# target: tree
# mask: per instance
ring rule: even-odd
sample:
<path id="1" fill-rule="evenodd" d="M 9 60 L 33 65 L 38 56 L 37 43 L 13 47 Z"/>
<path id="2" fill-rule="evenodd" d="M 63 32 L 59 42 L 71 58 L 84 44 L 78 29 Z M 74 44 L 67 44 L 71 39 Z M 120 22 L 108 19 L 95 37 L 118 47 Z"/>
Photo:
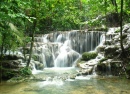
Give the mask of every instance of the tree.
<path id="1" fill-rule="evenodd" d="M 122 33 L 122 29 L 123 17 L 123 0 L 121 0 L 121 6 L 120 19 L 120 44 L 122 52 L 121 55 L 122 57 L 126 57 L 124 48 L 123 44 Z"/>
<path id="2" fill-rule="evenodd" d="M 17 4 L 18 3 L 12 0 L 8 1 L 9 0 L 3 0 L 5 1 L 1 1 L 0 6 L 0 32 L 1 30 L 0 35 L 1 35 L 0 38 L 1 42 L 0 40 L 1 53 L 1 57 L 3 56 L 6 51 L 10 51 L 10 50 L 14 51 L 16 48 L 22 44 L 22 38 L 23 32 L 22 32 L 16 27 L 16 23 L 19 22 L 15 19 L 19 16 L 20 18 L 20 15 L 18 11 L 20 11 L 17 9 L 19 9 Z"/>
<path id="3" fill-rule="evenodd" d="M 115 12 L 118 13 L 118 8 L 116 0 L 111 0 L 113 6 L 115 6 Z"/>
<path id="4" fill-rule="evenodd" d="M 38 11 L 39 13 L 38 8 L 40 8 L 40 3 L 41 1 L 40 0 L 38 1 L 35 0 L 35 2 L 31 2 L 32 4 L 32 10 L 34 10 L 32 13 L 32 14 L 35 19 L 33 19 L 32 32 L 31 39 L 31 43 L 30 50 L 29 59 L 28 59 L 26 67 L 28 68 L 32 57 L 32 53 L 34 41 L 34 37 L 35 33 L 38 20 Z"/>

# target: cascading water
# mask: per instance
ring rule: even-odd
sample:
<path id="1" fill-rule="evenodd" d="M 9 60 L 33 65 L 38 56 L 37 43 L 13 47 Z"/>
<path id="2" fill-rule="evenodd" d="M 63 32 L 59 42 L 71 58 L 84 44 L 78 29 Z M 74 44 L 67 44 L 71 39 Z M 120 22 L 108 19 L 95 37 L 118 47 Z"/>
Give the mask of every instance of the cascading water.
<path id="1" fill-rule="evenodd" d="M 76 63 L 74 63 L 80 56 L 83 52 L 91 51 L 93 50 L 99 45 L 100 41 L 100 37 L 102 34 L 102 32 L 96 32 L 92 31 L 90 32 L 86 31 L 82 31 L 72 30 L 74 31 L 64 32 L 56 32 L 48 34 L 42 35 L 37 35 L 39 36 L 35 37 L 35 41 L 33 51 L 33 53 L 37 58 L 38 56 L 37 61 L 38 61 L 44 65 L 44 67 L 71 67 Z"/>

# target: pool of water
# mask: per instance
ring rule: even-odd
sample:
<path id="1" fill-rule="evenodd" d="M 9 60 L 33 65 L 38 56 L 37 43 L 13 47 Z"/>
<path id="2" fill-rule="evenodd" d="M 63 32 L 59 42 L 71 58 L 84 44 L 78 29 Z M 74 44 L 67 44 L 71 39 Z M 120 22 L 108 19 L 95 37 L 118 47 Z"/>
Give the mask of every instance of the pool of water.
<path id="1" fill-rule="evenodd" d="M 45 81 L 36 81 L 26 82 L 14 83 L 4 82 L 0 83 L 0 94 L 130 94 L 130 80 L 122 79 L 121 79 L 117 77 L 96 77 L 92 75 L 84 76 L 79 76 L 75 78 L 77 79 L 69 79 L 68 75 L 71 75 L 71 73 L 76 73 L 76 70 L 72 68 L 67 68 L 69 69 L 46 69 L 43 71 L 33 72 L 35 73 L 34 75 L 38 77 L 45 77 L 48 79 Z M 65 79 L 63 79 L 63 77 L 68 77 Z"/>

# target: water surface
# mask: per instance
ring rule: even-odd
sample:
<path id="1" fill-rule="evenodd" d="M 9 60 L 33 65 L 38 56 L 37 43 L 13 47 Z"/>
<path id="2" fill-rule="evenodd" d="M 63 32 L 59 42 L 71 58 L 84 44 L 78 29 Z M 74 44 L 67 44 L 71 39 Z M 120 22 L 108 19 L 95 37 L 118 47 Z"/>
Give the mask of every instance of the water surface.
<path id="1" fill-rule="evenodd" d="M 121 79 L 117 77 L 96 77 L 96 78 L 91 75 L 85 76 L 80 76 L 75 78 L 77 79 L 72 79 L 66 78 L 66 80 L 61 77 L 69 77 L 66 75 L 71 75 L 71 73 L 75 73 L 76 71 L 73 69 L 69 68 L 67 69 L 46 69 L 42 72 L 37 72 L 35 75 L 35 76 L 46 77 L 46 81 L 34 81 L 28 82 L 14 83 L 4 82 L 0 83 L 0 94 L 130 94 L 130 81 L 125 79 Z"/>

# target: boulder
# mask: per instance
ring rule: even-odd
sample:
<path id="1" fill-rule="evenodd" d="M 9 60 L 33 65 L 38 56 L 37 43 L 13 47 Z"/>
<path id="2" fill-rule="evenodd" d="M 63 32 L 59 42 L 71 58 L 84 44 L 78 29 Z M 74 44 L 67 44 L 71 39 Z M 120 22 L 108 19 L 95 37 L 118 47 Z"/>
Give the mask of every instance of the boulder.
<path id="1" fill-rule="evenodd" d="M 109 46 L 105 48 L 104 56 L 107 58 L 112 58 L 118 55 L 119 53 L 117 51 L 119 48 L 116 46 Z"/>
<path id="2" fill-rule="evenodd" d="M 31 62 L 35 64 L 35 68 L 38 70 L 43 70 L 44 68 L 44 67 L 43 63 L 41 63 L 38 61 L 32 61 L 34 62 Z"/>
<path id="3" fill-rule="evenodd" d="M 110 59 L 106 60 L 104 59 L 100 61 L 97 65 L 97 71 L 96 69 L 97 74 L 102 75 L 112 75 L 119 76 L 119 73 L 121 69 L 120 63 L 121 65 L 121 61 L 113 60 L 114 59 Z"/>
<path id="4" fill-rule="evenodd" d="M 93 69 L 92 65 L 91 67 L 89 66 L 88 68 L 84 69 L 82 69 L 82 75 L 88 75 L 92 74 Z"/>
<path id="5" fill-rule="evenodd" d="M 123 26 L 123 32 L 128 33 L 130 33 L 130 23 L 126 24 Z"/>
<path id="6" fill-rule="evenodd" d="M 97 53 L 104 52 L 105 46 L 103 45 L 99 45 L 96 49 Z"/>
<path id="7" fill-rule="evenodd" d="M 88 60 L 96 58 L 97 54 L 96 52 L 84 52 L 82 55 L 82 60 L 88 61 Z"/>

